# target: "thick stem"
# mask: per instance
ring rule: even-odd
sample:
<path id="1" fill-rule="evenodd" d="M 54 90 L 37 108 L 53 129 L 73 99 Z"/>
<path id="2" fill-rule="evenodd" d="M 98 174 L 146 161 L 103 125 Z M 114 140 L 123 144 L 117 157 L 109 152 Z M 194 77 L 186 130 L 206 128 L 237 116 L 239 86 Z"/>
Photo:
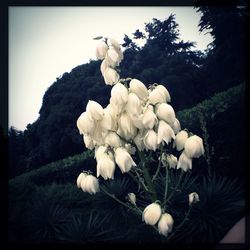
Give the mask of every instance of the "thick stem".
<path id="1" fill-rule="evenodd" d="M 154 202 L 157 200 L 156 193 L 156 192 L 153 185 L 151 177 L 146 166 L 146 162 L 144 156 L 142 152 L 138 151 L 139 156 L 142 164 L 143 169 L 143 173 L 145 181 L 146 181 L 147 187 L 151 195 L 151 201 Z"/>

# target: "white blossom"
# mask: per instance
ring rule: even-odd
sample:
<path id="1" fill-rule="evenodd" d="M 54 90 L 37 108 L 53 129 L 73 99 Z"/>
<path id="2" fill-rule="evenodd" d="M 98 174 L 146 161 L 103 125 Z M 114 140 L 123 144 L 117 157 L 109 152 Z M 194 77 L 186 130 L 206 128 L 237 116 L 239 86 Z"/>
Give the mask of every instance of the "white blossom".
<path id="1" fill-rule="evenodd" d="M 107 63 L 110 67 L 114 68 L 119 65 L 119 64 L 121 61 L 121 55 L 118 55 L 120 54 L 116 51 L 117 50 L 113 48 L 109 48 L 106 54 L 105 59 Z"/>
<path id="2" fill-rule="evenodd" d="M 115 121 L 113 119 L 111 114 L 110 113 L 109 109 L 105 108 L 104 110 L 104 114 L 103 119 L 102 119 L 100 124 L 101 124 L 102 129 L 107 130 L 113 130 L 115 127 Z"/>
<path id="3" fill-rule="evenodd" d="M 175 135 L 173 130 L 165 121 L 161 120 L 159 123 L 157 135 L 157 144 L 159 144 L 163 141 L 164 141 L 168 144 L 171 140 L 175 138 Z"/>
<path id="4" fill-rule="evenodd" d="M 119 83 L 117 83 L 117 84 L 113 86 L 111 92 L 110 105 L 111 105 L 113 110 L 115 113 L 116 114 L 120 114 L 123 110 L 124 109 L 126 104 L 128 100 L 128 90 L 123 84 Z"/>
<path id="5" fill-rule="evenodd" d="M 115 161 L 118 166 L 120 169 L 122 173 L 128 172 L 133 167 L 131 166 L 136 166 L 136 164 L 133 160 L 129 153 L 127 152 L 125 148 L 120 147 L 115 150 Z"/>
<path id="6" fill-rule="evenodd" d="M 126 109 L 129 114 L 130 115 L 134 115 L 139 116 L 137 115 L 141 114 L 142 110 L 141 103 L 139 97 L 134 93 L 129 93 L 128 97 L 128 101 L 127 104 Z"/>
<path id="7" fill-rule="evenodd" d="M 185 171 L 189 170 L 187 169 L 192 169 L 192 159 L 187 156 L 184 151 L 183 151 L 179 158 L 177 165 L 177 169 L 181 168 L 182 169 Z"/>
<path id="8" fill-rule="evenodd" d="M 161 208 L 159 204 L 155 203 L 152 203 L 146 207 L 143 212 L 142 216 L 142 220 L 146 222 L 144 223 L 151 225 L 155 225 L 157 223 L 161 216 Z"/>
<path id="9" fill-rule="evenodd" d="M 119 135 L 127 140 L 129 140 L 135 137 L 136 133 L 137 133 L 137 129 L 134 125 L 131 119 L 127 113 L 125 112 L 123 112 L 120 117 L 119 120 L 119 127 L 117 132 Z"/>
<path id="10" fill-rule="evenodd" d="M 166 102 L 170 102 L 171 100 L 171 98 L 169 92 L 165 86 L 161 85 L 157 85 L 155 89 L 159 89 L 165 96 L 166 100 Z"/>
<path id="11" fill-rule="evenodd" d="M 168 167 L 171 168 L 176 168 L 178 160 L 177 161 L 177 157 L 176 157 L 172 154 L 167 154 L 167 159 Z"/>
<path id="12" fill-rule="evenodd" d="M 136 206 L 136 195 L 133 193 L 128 193 L 128 198 L 129 202 Z"/>
<path id="13" fill-rule="evenodd" d="M 169 213 L 165 213 L 163 214 L 162 214 L 160 219 L 158 223 L 158 229 L 159 233 L 165 236 L 167 236 L 169 235 L 167 234 L 171 232 L 173 227 L 174 221 L 172 217 Z"/>
<path id="14" fill-rule="evenodd" d="M 77 120 L 77 126 L 80 133 L 81 134 L 91 134 L 93 132 L 95 124 L 94 124 L 93 120 L 90 119 L 86 112 L 83 112 L 79 117 Z"/>
<path id="15" fill-rule="evenodd" d="M 116 132 L 111 131 L 110 130 L 104 140 L 105 144 L 110 145 L 108 146 L 114 147 L 116 148 L 121 146 L 122 144 L 122 142 L 120 138 L 117 134 Z"/>
<path id="16" fill-rule="evenodd" d="M 190 136 L 186 141 L 184 147 L 185 154 L 190 158 L 197 158 L 201 156 L 204 152 L 203 139 L 196 135 L 192 135 L 194 136 Z"/>
<path id="17" fill-rule="evenodd" d="M 95 150 L 95 157 L 97 161 L 98 161 L 105 152 L 107 152 L 107 147 L 103 145 L 96 147 Z"/>
<path id="18" fill-rule="evenodd" d="M 147 149 L 155 151 L 157 147 L 157 135 L 155 131 L 151 129 L 150 131 L 149 129 L 145 136 L 143 141 L 145 146 Z"/>
<path id="19" fill-rule="evenodd" d="M 85 192 L 87 192 L 91 194 L 94 194 L 99 191 L 99 183 L 97 178 L 92 175 L 87 175 L 86 177 L 82 178 L 81 182 L 80 186 L 81 184 L 81 189 Z"/>
<path id="20" fill-rule="evenodd" d="M 81 172 L 77 178 L 77 187 L 80 188 L 81 188 L 81 182 L 87 175 L 87 174 L 82 172 L 82 174 Z"/>
<path id="21" fill-rule="evenodd" d="M 188 138 L 188 133 L 184 130 L 182 130 L 176 135 L 175 140 L 173 146 L 174 148 L 175 146 L 177 150 L 180 151 L 183 149 L 186 142 Z"/>
<path id="22" fill-rule="evenodd" d="M 112 85 L 111 86 L 115 84 L 119 81 L 120 77 L 116 70 L 112 69 L 114 68 L 107 67 L 104 71 L 103 75 L 105 83 L 108 85 Z"/>
<path id="23" fill-rule="evenodd" d="M 147 108 L 147 109 L 143 115 L 143 117 L 142 122 L 145 128 L 148 129 L 153 129 L 153 128 L 157 122 L 158 121 L 156 116 L 155 114 L 150 107 L 151 105 Z"/>
<path id="24" fill-rule="evenodd" d="M 108 50 L 108 46 L 104 41 L 100 41 L 97 46 L 96 51 L 96 56 L 97 58 L 102 60 L 103 59 L 104 59 Z"/>
<path id="25" fill-rule="evenodd" d="M 145 136 L 144 131 L 141 130 L 135 137 L 134 139 L 134 143 L 135 143 L 137 148 L 138 148 L 139 151 L 143 151 L 145 148 L 144 142 L 144 138 Z"/>
<path id="26" fill-rule="evenodd" d="M 145 85 L 140 81 L 136 79 L 132 79 L 130 82 L 129 87 L 130 92 L 134 93 L 142 100 L 143 100 L 147 99 L 148 95 L 148 91 Z"/>
<path id="27" fill-rule="evenodd" d="M 176 135 L 178 132 L 180 132 L 181 128 L 181 126 L 179 120 L 176 118 L 172 127 L 173 130 Z"/>
<path id="28" fill-rule="evenodd" d="M 165 103 L 166 101 L 166 97 L 163 91 L 160 89 L 154 88 L 156 89 L 153 89 L 149 94 L 149 98 L 148 96 L 149 103 L 154 105 L 158 103 Z"/>
<path id="29" fill-rule="evenodd" d="M 169 124 L 172 127 L 176 119 L 174 110 L 172 106 L 166 103 L 161 103 L 156 106 L 156 113 L 157 117 L 161 120 L 163 120 Z"/>
<path id="30" fill-rule="evenodd" d="M 98 178 L 100 174 L 105 180 L 109 179 L 113 179 L 114 177 L 115 165 L 114 161 L 111 156 L 110 154 L 104 153 L 103 153 L 97 161 L 97 176 Z"/>
<path id="31" fill-rule="evenodd" d="M 90 114 L 90 116 L 92 119 L 97 121 L 103 119 L 104 113 L 103 107 L 98 103 L 94 101 L 90 100 L 89 100 L 87 105 L 86 107 L 86 111 L 89 116 Z"/>
<path id="32" fill-rule="evenodd" d="M 192 203 L 196 203 L 199 202 L 199 195 L 195 192 L 193 192 L 189 194 L 189 205 L 190 207 Z"/>
<path id="33" fill-rule="evenodd" d="M 85 134 L 83 137 L 84 142 L 86 147 L 87 148 L 91 150 L 93 149 L 95 145 L 94 146 L 94 142 L 91 137 Z"/>

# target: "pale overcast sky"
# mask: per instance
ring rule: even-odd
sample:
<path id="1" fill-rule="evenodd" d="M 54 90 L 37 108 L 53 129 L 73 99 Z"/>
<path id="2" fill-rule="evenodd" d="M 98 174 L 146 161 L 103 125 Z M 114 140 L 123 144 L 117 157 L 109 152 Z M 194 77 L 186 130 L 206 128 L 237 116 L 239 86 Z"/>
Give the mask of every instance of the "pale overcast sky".
<path id="1" fill-rule="evenodd" d="M 76 66 L 89 62 L 90 59 L 95 59 L 95 50 L 97 41 L 93 40 L 94 37 L 102 35 L 114 38 L 120 43 L 123 41 L 124 33 L 132 37 L 132 33 L 137 29 L 143 30 L 145 23 L 149 22 L 154 18 L 164 20 L 172 13 L 176 15 L 176 20 L 179 25 L 182 40 L 183 39 L 197 42 L 196 49 L 205 50 L 208 43 L 212 41 L 210 35 L 200 34 L 197 27 L 200 17 L 192 7 L 9 7 L 9 127 L 13 126 L 20 130 L 24 130 L 28 123 L 32 123 L 38 118 L 43 96 L 48 87 L 61 75 L 66 72 L 70 72 Z"/>

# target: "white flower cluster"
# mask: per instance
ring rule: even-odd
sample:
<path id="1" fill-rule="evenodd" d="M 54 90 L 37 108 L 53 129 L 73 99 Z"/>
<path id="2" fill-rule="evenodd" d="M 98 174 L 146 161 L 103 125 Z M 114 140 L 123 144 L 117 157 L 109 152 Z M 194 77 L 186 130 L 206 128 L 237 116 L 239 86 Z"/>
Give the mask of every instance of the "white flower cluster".
<path id="1" fill-rule="evenodd" d="M 102 61 L 100 69 L 103 76 L 104 80 L 107 85 L 112 85 L 118 82 L 120 77 L 116 70 L 117 65 L 118 67 L 120 63 L 123 58 L 123 54 L 120 45 L 115 39 L 109 38 L 105 40 L 107 41 L 100 41 L 96 49 L 96 57 Z"/>
<path id="2" fill-rule="evenodd" d="M 168 237 L 168 233 L 171 233 L 173 227 L 174 221 L 172 217 L 169 213 L 162 213 L 162 211 L 161 206 L 157 203 L 152 203 L 145 208 L 142 215 L 142 220 L 146 222 L 144 223 L 154 226 L 158 221 L 158 232 L 163 235 Z"/>

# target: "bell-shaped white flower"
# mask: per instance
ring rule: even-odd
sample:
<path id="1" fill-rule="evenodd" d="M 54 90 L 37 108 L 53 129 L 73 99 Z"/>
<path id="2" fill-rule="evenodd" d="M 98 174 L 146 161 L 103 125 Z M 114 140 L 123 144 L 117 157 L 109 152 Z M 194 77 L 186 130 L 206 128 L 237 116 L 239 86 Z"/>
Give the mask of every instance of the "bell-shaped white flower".
<path id="1" fill-rule="evenodd" d="M 172 127 L 173 130 L 175 134 L 176 135 L 179 131 L 180 133 L 181 127 L 179 120 L 176 118 L 174 123 Z"/>
<path id="2" fill-rule="evenodd" d="M 171 105 L 170 105 L 166 103 L 163 103 L 156 106 L 156 114 L 158 118 L 165 121 L 166 122 L 172 127 L 174 123 L 176 118 L 175 116 L 175 112 Z"/>
<path id="3" fill-rule="evenodd" d="M 110 145 L 108 146 L 114 147 L 116 148 L 121 146 L 122 144 L 122 142 L 120 138 L 117 134 L 118 133 L 116 133 L 112 131 L 108 132 L 108 133 L 104 140 L 105 144 Z"/>
<path id="4" fill-rule="evenodd" d="M 132 122 L 135 127 L 141 130 L 144 129 L 144 126 L 142 122 L 143 116 L 143 114 L 139 114 L 138 116 L 138 114 L 134 114 L 128 113 L 129 116 Z"/>
<path id="5" fill-rule="evenodd" d="M 126 112 L 123 112 L 120 117 L 119 120 L 119 127 L 117 133 L 122 137 L 126 139 L 127 141 L 135 137 L 136 133 L 137 133 L 137 129 L 132 122 L 132 121 L 129 116 Z"/>
<path id="6" fill-rule="evenodd" d="M 120 77 L 116 70 L 112 69 L 114 68 L 108 67 L 107 67 L 104 72 L 103 74 L 104 80 L 107 85 L 111 85 L 111 86 L 115 84 L 119 81 Z"/>
<path id="7" fill-rule="evenodd" d="M 136 166 L 136 164 L 133 160 L 129 153 L 127 152 L 125 148 L 120 147 L 115 150 L 115 161 L 118 166 L 120 169 L 122 173 L 128 172 L 133 167 L 131 166 Z"/>
<path id="8" fill-rule="evenodd" d="M 110 109 L 105 108 L 104 111 L 104 116 L 100 123 L 103 130 L 113 130 L 115 126 L 114 127 L 115 122 L 114 122 L 109 110 Z"/>
<path id="9" fill-rule="evenodd" d="M 157 135 L 155 131 L 151 129 L 150 131 L 149 129 L 145 136 L 143 141 L 146 148 L 147 149 L 155 151 L 157 148 Z"/>
<path id="10" fill-rule="evenodd" d="M 149 205 L 144 209 L 142 216 L 142 220 L 146 222 L 144 223 L 151 225 L 155 225 L 157 223 L 161 216 L 161 209 L 160 205 L 156 203 L 153 203 Z"/>
<path id="11" fill-rule="evenodd" d="M 190 136 L 186 141 L 184 147 L 185 154 L 190 158 L 197 158 L 201 156 L 204 152 L 203 139 L 196 135 L 192 135 L 194 136 Z"/>
<path id="12" fill-rule="evenodd" d="M 164 141 L 168 144 L 171 140 L 175 138 L 175 135 L 173 130 L 165 121 L 161 120 L 159 123 L 157 135 L 157 144 L 159 144 L 163 141 Z"/>
<path id="13" fill-rule="evenodd" d="M 143 130 L 140 130 L 138 134 L 135 136 L 134 141 L 135 144 L 139 151 L 143 151 L 145 149 L 144 140 L 145 134 Z"/>
<path id="14" fill-rule="evenodd" d="M 104 59 L 108 50 L 108 46 L 104 41 L 100 41 L 97 46 L 96 51 L 96 57 L 101 60 Z"/>
<path id="15" fill-rule="evenodd" d="M 90 114 L 90 117 L 94 120 L 99 121 L 97 120 L 102 120 L 104 115 L 104 111 L 102 106 L 98 103 L 94 101 L 90 100 L 89 100 L 87 105 L 86 107 L 86 111 L 89 116 Z"/>
<path id="16" fill-rule="evenodd" d="M 113 158 L 110 154 L 105 153 L 101 155 L 97 162 L 97 176 L 98 178 L 100 174 L 105 180 L 109 179 L 113 179 L 114 178 L 115 164 Z"/>
<path id="17" fill-rule="evenodd" d="M 107 152 L 107 147 L 103 145 L 96 147 L 95 150 L 95 157 L 97 161 L 100 159 L 103 154 Z"/>
<path id="18" fill-rule="evenodd" d="M 148 91 L 145 85 L 140 81 L 136 79 L 132 79 L 130 82 L 129 87 L 130 92 L 134 93 L 142 100 L 143 100 L 147 99 L 148 95 Z"/>
<path id="19" fill-rule="evenodd" d="M 116 50 L 116 49 L 113 48 L 109 48 L 106 54 L 105 59 L 107 63 L 110 67 L 114 68 L 119 65 L 119 64 L 121 60 L 121 58 L 119 54 Z"/>
<path id="20" fill-rule="evenodd" d="M 175 140 L 173 146 L 174 148 L 175 146 L 177 150 L 180 151 L 183 149 L 186 142 L 188 138 L 188 133 L 184 130 L 182 130 L 176 135 Z"/>
<path id="21" fill-rule="evenodd" d="M 80 188 L 81 188 L 81 182 L 87 175 L 87 174 L 82 172 L 82 174 L 81 172 L 77 178 L 77 187 Z"/>
<path id="22" fill-rule="evenodd" d="M 152 128 L 156 125 L 157 121 L 158 121 L 156 116 L 152 109 L 150 108 L 151 104 L 147 109 L 143 115 L 143 117 L 142 122 L 145 128 L 148 129 L 154 129 Z"/>
<path id="23" fill-rule="evenodd" d="M 189 206 L 190 206 L 194 203 L 195 203 L 199 202 L 199 195 L 195 192 L 193 192 L 189 194 Z"/>
<path id="24" fill-rule="evenodd" d="M 159 233 L 165 236 L 167 236 L 169 235 L 167 234 L 171 232 L 173 227 L 174 221 L 172 217 L 169 213 L 165 213 L 163 214 L 162 214 L 160 219 L 158 223 L 158 229 Z"/>
<path id="25" fill-rule="evenodd" d="M 185 151 L 183 151 L 179 158 L 177 165 L 177 169 L 181 168 L 182 170 L 187 171 L 188 169 L 192 169 L 192 159 L 188 157 L 185 153 Z"/>
<path id="26" fill-rule="evenodd" d="M 120 44 L 117 42 L 118 41 L 113 38 L 109 38 L 108 41 L 110 45 L 111 46 L 116 50 L 118 51 L 122 49 L 121 48 Z"/>
<path id="27" fill-rule="evenodd" d="M 154 89 L 149 93 L 149 98 L 148 96 L 149 103 L 154 105 L 158 103 L 165 103 L 166 101 L 166 97 L 163 91 L 159 89 L 156 88 Z"/>
<path id="28" fill-rule="evenodd" d="M 84 143 L 86 147 L 87 148 L 91 150 L 94 149 L 95 145 L 94 142 L 91 137 L 85 134 L 83 137 Z"/>
<path id="29" fill-rule="evenodd" d="M 128 193 L 128 196 L 127 196 L 130 203 L 136 206 L 136 195 L 133 193 Z"/>
<path id="30" fill-rule="evenodd" d="M 77 126 L 80 133 L 81 134 L 91 134 L 93 131 L 95 126 L 94 121 L 90 119 L 86 112 L 83 112 L 79 117 L 77 120 Z"/>
<path id="31" fill-rule="evenodd" d="M 177 157 L 176 157 L 172 154 L 167 154 L 167 159 L 168 167 L 171 168 L 176 168 L 178 160 L 177 161 Z"/>
<path id="32" fill-rule="evenodd" d="M 137 115 L 137 116 L 141 114 L 142 111 L 141 102 L 138 96 L 134 93 L 129 93 L 128 97 L 128 101 L 127 104 L 126 109 L 130 116 L 131 115 Z"/>
<path id="33" fill-rule="evenodd" d="M 166 100 L 166 102 L 170 102 L 171 100 L 171 98 L 169 92 L 165 86 L 161 85 L 157 85 L 155 89 L 159 89 L 165 96 Z"/>
<path id="34" fill-rule="evenodd" d="M 97 178 L 92 175 L 87 175 L 86 177 L 82 178 L 81 182 L 80 186 L 81 184 L 81 189 L 85 192 L 87 192 L 91 194 L 94 194 L 99 191 L 99 183 Z"/>

